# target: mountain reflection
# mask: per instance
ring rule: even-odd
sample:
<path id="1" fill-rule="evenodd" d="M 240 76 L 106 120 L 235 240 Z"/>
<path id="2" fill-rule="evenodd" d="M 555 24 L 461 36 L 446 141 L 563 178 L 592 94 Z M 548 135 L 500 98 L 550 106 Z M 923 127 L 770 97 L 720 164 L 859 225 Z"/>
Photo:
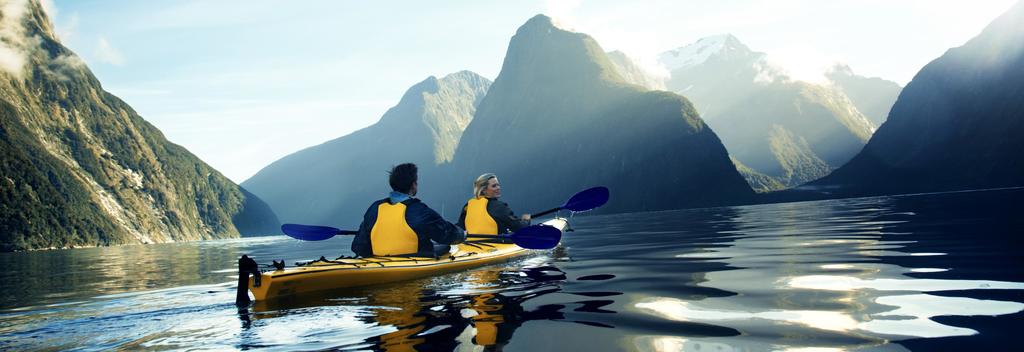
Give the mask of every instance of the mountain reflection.
<path id="1" fill-rule="evenodd" d="M 719 231 L 731 239 L 724 247 L 697 248 L 676 256 L 685 259 L 723 263 L 736 270 L 709 271 L 700 286 L 734 292 L 732 296 L 687 300 L 671 297 L 648 297 L 637 300 L 633 305 L 639 311 L 671 320 L 712 324 L 734 328 L 745 334 L 727 339 L 642 336 L 634 339 L 634 347 L 647 350 L 685 350 L 715 347 L 725 350 L 819 348 L 862 348 L 915 337 L 933 338 L 977 334 L 975 330 L 943 324 L 930 319 L 935 316 L 958 315 L 1003 315 L 1021 312 L 1024 308 L 1022 303 L 977 298 L 937 296 L 926 292 L 978 290 L 1024 289 L 1024 283 L 1003 281 L 916 278 L 906 274 L 943 273 L 949 269 L 927 267 L 911 268 L 885 262 L 892 257 L 930 257 L 929 264 L 941 267 L 945 253 L 912 251 L 919 241 L 906 240 L 916 229 L 906 224 L 921 214 L 894 211 L 893 198 L 873 198 L 847 202 L 822 202 L 812 209 L 799 203 L 738 208 L 733 219 L 735 230 Z M 828 338 L 828 332 L 845 334 L 845 339 Z"/>
<path id="2" fill-rule="evenodd" d="M 1024 315 L 1024 241 L 1023 190 L 968 192 L 577 217 L 562 246 L 505 264 L 399 283 L 258 302 L 241 312 L 234 304 L 237 256 L 246 252 L 266 263 L 272 258 L 294 264 L 349 249 L 351 237 L 338 236 L 323 242 L 304 242 L 281 237 L 56 251 L 0 254 L 0 264 L 5 264 L 4 308 L 0 310 L 0 350 L 117 349 L 212 349 L 436 351 L 465 350 L 678 351 L 1003 350 L 1019 341 L 1019 327 Z"/>
<path id="3" fill-rule="evenodd" d="M 0 308 L 44 304 L 109 294 L 201 284 L 213 284 L 223 282 L 223 273 L 217 271 L 234 267 L 239 247 L 262 243 L 282 242 L 282 238 L 260 238 L 203 242 L 119 246 L 33 252 L 0 253 L 0 266 L 6 269 L 0 272 L 0 280 L 17 290 L 0 290 Z"/>

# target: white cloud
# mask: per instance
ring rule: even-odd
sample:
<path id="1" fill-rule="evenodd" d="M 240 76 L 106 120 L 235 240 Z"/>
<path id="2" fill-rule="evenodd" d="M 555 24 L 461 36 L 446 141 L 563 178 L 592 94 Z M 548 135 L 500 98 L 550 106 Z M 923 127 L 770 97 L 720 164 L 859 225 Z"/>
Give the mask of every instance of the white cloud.
<path id="1" fill-rule="evenodd" d="M 785 72 L 777 66 L 770 64 L 764 60 L 759 60 L 753 64 L 755 69 L 758 72 L 754 79 L 754 82 L 760 84 L 767 84 L 779 81 L 785 81 L 789 79 Z"/>
<path id="2" fill-rule="evenodd" d="M 16 0 L 3 3 L 0 12 L 4 16 L 0 20 L 0 70 L 10 73 L 19 79 L 24 78 L 30 56 L 39 49 L 43 39 L 38 35 L 28 36 L 24 22 L 30 8 L 27 0 Z M 62 55 L 53 59 L 49 65 L 41 65 L 35 68 L 60 79 L 68 79 L 71 74 L 85 65 L 76 55 Z M 57 16 L 57 10 L 51 1 L 44 0 L 41 4 L 46 15 L 52 17 Z"/>
<path id="3" fill-rule="evenodd" d="M 22 75 L 23 68 L 26 60 L 24 53 L 17 49 L 8 46 L 4 43 L 0 43 L 0 69 L 14 75 L 20 79 Z"/>
<path id="4" fill-rule="evenodd" d="M 85 67 L 85 63 L 77 56 L 73 54 L 63 54 L 52 60 L 51 65 L 43 65 L 39 67 L 40 70 L 54 76 L 58 79 L 63 80 L 68 80 L 81 69 Z"/>
<path id="5" fill-rule="evenodd" d="M 96 58 L 103 62 L 120 66 L 125 62 L 124 58 L 120 51 L 111 45 L 105 37 L 99 37 L 95 51 Z"/>
<path id="6" fill-rule="evenodd" d="M 23 33 L 23 28 L 21 24 L 22 19 L 28 9 L 28 0 L 8 0 L 0 8 L 3 14 L 2 22 L 4 30 L 12 29 Z"/>
<path id="7" fill-rule="evenodd" d="M 767 50 L 767 60 L 769 64 L 781 68 L 787 76 L 794 80 L 803 81 L 812 83 L 821 84 L 828 82 L 825 73 L 838 62 L 843 61 L 838 58 L 816 49 L 809 45 L 797 44 L 793 44 Z"/>
<path id="8" fill-rule="evenodd" d="M 552 18 L 553 22 L 560 28 L 575 31 L 578 26 L 578 21 L 576 18 L 575 13 L 582 3 L 582 0 L 546 0 L 544 6 L 544 14 Z"/>
<path id="9" fill-rule="evenodd" d="M 23 75 L 25 65 L 30 48 L 29 43 L 25 37 L 25 30 L 22 24 L 22 20 L 28 9 L 27 4 L 27 0 L 12 0 L 4 3 L 0 9 L 0 13 L 4 14 L 0 22 L 0 70 L 6 71 L 20 79 Z"/>

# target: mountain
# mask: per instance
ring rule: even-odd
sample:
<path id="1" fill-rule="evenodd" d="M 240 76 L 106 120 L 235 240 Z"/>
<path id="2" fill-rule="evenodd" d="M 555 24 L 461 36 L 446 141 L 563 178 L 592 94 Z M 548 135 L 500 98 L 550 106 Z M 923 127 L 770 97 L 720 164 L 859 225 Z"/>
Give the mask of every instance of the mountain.
<path id="1" fill-rule="evenodd" d="M 586 34 L 567 31 L 553 25 L 549 17 L 537 15 L 520 27 L 510 41 L 502 68 L 460 141 L 446 178 L 455 181 L 455 187 L 447 190 L 448 200 L 442 203 L 455 206 L 450 215 L 455 215 L 469 197 L 472 181 L 484 172 L 496 172 L 503 186 L 505 199 L 519 212 L 531 212 L 561 204 L 574 192 L 597 185 L 608 186 L 612 191 L 612 200 L 600 211 L 609 212 L 642 211 L 741 203 L 751 200 L 753 192 L 733 166 L 725 149 L 713 131 L 706 126 L 688 100 L 673 93 L 647 90 L 627 82 L 595 40 Z"/>
<path id="2" fill-rule="evenodd" d="M 662 53 L 659 57 L 659 62 L 671 71 L 689 69 L 710 62 L 730 62 L 748 60 L 763 57 L 763 54 L 753 52 L 733 35 L 729 34 L 722 34 L 703 38 L 690 45 Z"/>
<path id="3" fill-rule="evenodd" d="M 830 83 L 840 88 L 849 98 L 861 113 L 876 126 L 881 126 L 885 121 L 902 88 L 897 83 L 876 77 L 869 78 L 855 74 L 848 65 L 836 64 L 825 73 Z"/>
<path id="4" fill-rule="evenodd" d="M 6 4 L 0 24 L 0 136 L 0 251 L 182 241 L 237 237 L 241 235 L 278 233 L 277 219 L 266 204 L 236 185 L 185 149 L 168 141 L 159 130 L 144 120 L 127 104 L 105 90 L 81 60 L 57 40 L 52 26 L 38 1 Z"/>
<path id="5" fill-rule="evenodd" d="M 730 158 L 737 170 L 754 190 L 758 190 L 761 192 L 770 192 L 787 189 L 787 187 L 774 178 L 758 172 L 745 165 L 733 157 Z"/>
<path id="6" fill-rule="evenodd" d="M 626 82 L 637 85 L 650 90 L 665 90 L 665 78 L 657 75 L 643 68 L 639 65 L 631 58 L 621 51 L 612 51 L 607 53 L 608 58 L 617 72 Z"/>
<path id="7" fill-rule="evenodd" d="M 472 72 L 462 71 L 438 79 L 432 76 L 408 89 L 396 106 L 388 110 L 376 124 L 328 142 L 295 153 L 272 163 L 244 182 L 243 186 L 267 201 L 283 221 L 333 225 L 348 228 L 358 225 L 366 207 L 374 200 L 382 198 L 390 191 L 386 173 L 394 164 L 413 162 L 419 164 L 422 182 L 427 183 L 434 179 L 439 165 L 450 161 L 467 125 L 472 119 L 478 105 L 491 84 L 489 80 Z"/>
<path id="8" fill-rule="evenodd" d="M 782 70 L 768 63 L 764 53 L 752 51 L 735 37 L 729 34 L 704 38 L 690 45 L 660 54 L 659 60 L 671 73 L 666 88 L 690 98 L 705 120 L 718 135 L 750 184 L 761 192 L 776 190 L 779 186 L 792 187 L 825 176 L 852 158 L 869 139 L 874 128 L 842 90 L 833 85 L 819 85 L 793 80 Z"/>
<path id="9" fill-rule="evenodd" d="M 887 120 L 855 158 L 828 177 L 810 184 L 816 188 L 843 195 L 887 194 L 973 189 L 1024 185 L 1024 120 L 1024 25 L 1024 2 L 1019 2 L 989 25 L 980 34 L 961 46 L 950 50 L 921 69 L 902 91 Z"/>
<path id="10" fill-rule="evenodd" d="M 755 88 L 754 80 L 765 81 L 770 80 L 773 73 L 766 68 L 765 54 L 752 51 L 732 35 L 726 34 L 703 38 L 694 43 L 659 55 L 659 63 L 671 73 L 666 83 L 667 89 L 685 96 L 692 101 L 706 121 L 711 121 L 716 116 L 720 116 L 721 109 L 728 108 L 738 104 Z"/>

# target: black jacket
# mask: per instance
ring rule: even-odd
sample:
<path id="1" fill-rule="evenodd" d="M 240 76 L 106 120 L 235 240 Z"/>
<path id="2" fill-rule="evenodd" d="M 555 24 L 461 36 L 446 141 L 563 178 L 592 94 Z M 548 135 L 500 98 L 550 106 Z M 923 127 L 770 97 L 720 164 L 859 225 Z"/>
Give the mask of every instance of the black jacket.
<path id="1" fill-rule="evenodd" d="M 433 245 L 430 240 L 442 244 L 452 244 L 461 242 L 465 240 L 464 231 L 444 219 L 440 215 L 416 198 L 411 198 L 402 202 L 406 207 L 405 218 L 409 226 L 417 235 L 419 242 L 418 247 L 420 253 L 433 253 Z M 389 198 L 375 201 L 364 214 L 364 218 L 354 239 L 351 248 L 353 252 L 362 257 L 368 257 L 373 255 L 370 233 L 377 219 L 378 206 L 384 202 L 389 202 Z"/>
<path id="2" fill-rule="evenodd" d="M 509 233 L 517 231 L 522 228 L 530 225 L 530 221 L 525 221 L 516 216 L 507 204 L 497 199 L 489 199 L 487 205 L 487 212 L 495 221 L 498 226 L 498 233 Z M 463 208 L 458 221 L 458 226 L 464 229 L 466 228 L 465 221 L 467 204 Z"/>

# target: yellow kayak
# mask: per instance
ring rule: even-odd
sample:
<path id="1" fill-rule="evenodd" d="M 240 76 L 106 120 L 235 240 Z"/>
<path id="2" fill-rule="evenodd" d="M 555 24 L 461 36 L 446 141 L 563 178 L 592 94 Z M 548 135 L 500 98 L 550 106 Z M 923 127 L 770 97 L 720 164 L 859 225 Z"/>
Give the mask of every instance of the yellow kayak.
<path id="1" fill-rule="evenodd" d="M 260 273 L 259 279 L 253 277 L 247 280 L 249 290 L 257 301 L 320 291 L 380 284 L 432 276 L 505 261 L 531 252 L 512 243 L 495 243 L 489 239 L 475 238 L 471 235 L 465 243 L 454 245 L 448 254 L 438 257 L 389 257 L 343 258 L 335 260 L 317 260 L 301 266 Z M 561 218 L 556 218 L 543 223 L 563 231 L 568 227 L 568 222 Z"/>

